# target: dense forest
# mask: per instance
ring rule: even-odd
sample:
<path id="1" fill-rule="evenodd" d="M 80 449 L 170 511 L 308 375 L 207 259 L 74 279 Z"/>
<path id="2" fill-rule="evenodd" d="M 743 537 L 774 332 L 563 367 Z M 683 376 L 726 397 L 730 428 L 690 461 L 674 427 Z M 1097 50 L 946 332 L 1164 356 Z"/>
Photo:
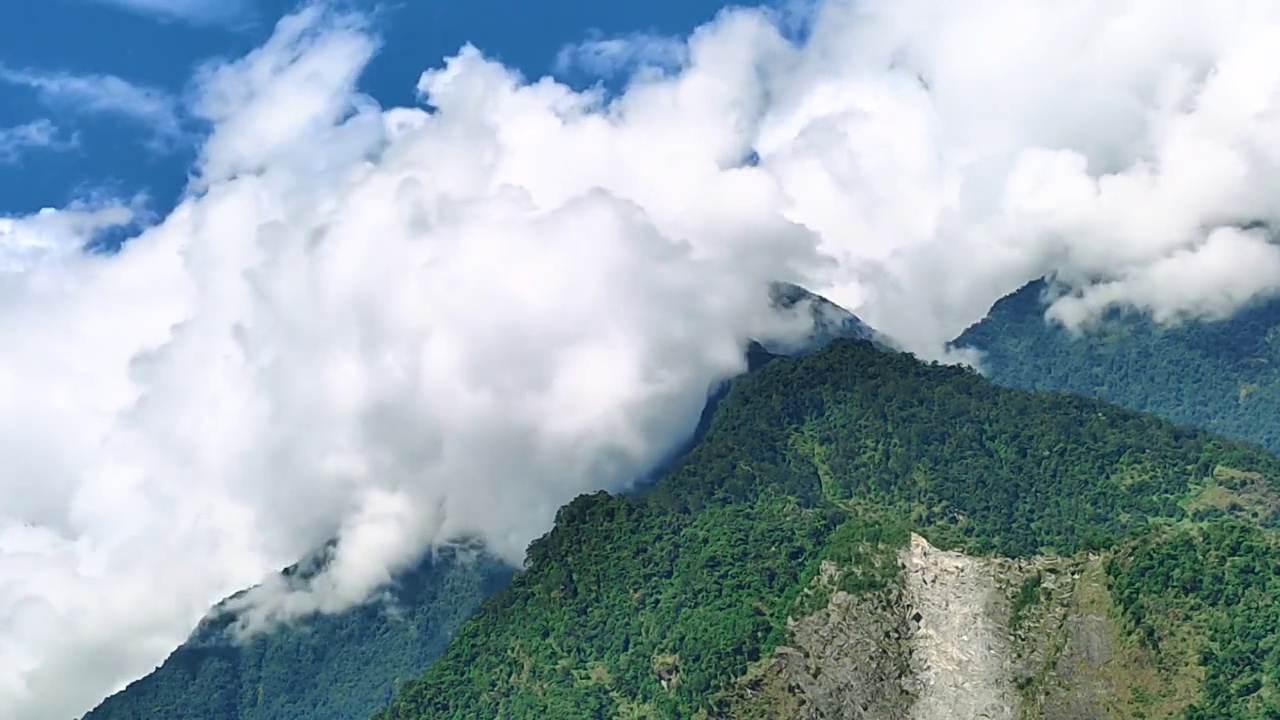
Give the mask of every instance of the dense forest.
<path id="1" fill-rule="evenodd" d="M 1142 314 L 1114 312 L 1089 331 L 1077 335 L 1044 318 L 1046 282 L 1038 281 L 997 302 L 987 317 L 963 333 L 953 344 L 982 351 L 981 371 L 999 384 L 1020 389 L 1062 391 L 1105 399 L 1127 407 L 1148 411 L 1176 422 L 1208 429 L 1230 437 L 1257 443 L 1280 453 L 1280 299 L 1254 303 L 1224 320 L 1158 325 Z"/>
<path id="2" fill-rule="evenodd" d="M 496 592 L 511 579 L 512 568 L 481 553 L 445 548 L 399 577 L 386 598 L 339 614 L 312 616 L 240 644 L 228 631 L 236 616 L 216 610 L 157 670 L 106 700 L 84 720 L 304 720 L 347 720 L 367 717 L 388 703 L 399 685 L 416 676 L 443 652 L 453 633 L 472 615 L 483 599 Z M 300 571 L 297 567 L 286 570 L 287 575 Z"/>
<path id="3" fill-rule="evenodd" d="M 1110 563 L 1108 570 L 1123 613 L 1146 647 L 1158 650 L 1162 644 L 1177 644 L 1185 628 L 1177 620 L 1189 618 L 1204 637 L 1196 658 L 1203 669 L 1203 694 L 1184 711 L 1187 719 L 1280 717 L 1280 551 L 1275 534 L 1264 532 L 1253 524 L 1226 518 L 1190 526 L 1178 526 L 1144 536 Z"/>
<path id="4" fill-rule="evenodd" d="M 1188 718 L 1269 717 L 1280 711 L 1280 679 L 1274 637 L 1280 637 L 1280 592 L 1276 592 L 1279 459 L 1264 451 L 1091 399 L 1004 389 L 966 369 L 922 364 L 911 357 L 879 351 L 867 342 L 842 340 L 803 360 L 778 359 L 733 384 L 699 443 L 642 497 L 585 495 L 562 509 L 554 529 L 530 547 L 527 568 L 460 630 L 445 654 L 377 716 L 380 720 L 553 717 L 706 718 L 722 711 L 723 690 L 786 639 L 787 618 L 802 610 L 805 589 L 824 559 L 862 563 L 847 538 L 916 530 L 938 546 L 1018 558 L 1042 553 L 1106 553 L 1110 585 L 1132 636 L 1156 655 L 1170 633 L 1188 648 L 1199 685 L 1183 711 Z"/>

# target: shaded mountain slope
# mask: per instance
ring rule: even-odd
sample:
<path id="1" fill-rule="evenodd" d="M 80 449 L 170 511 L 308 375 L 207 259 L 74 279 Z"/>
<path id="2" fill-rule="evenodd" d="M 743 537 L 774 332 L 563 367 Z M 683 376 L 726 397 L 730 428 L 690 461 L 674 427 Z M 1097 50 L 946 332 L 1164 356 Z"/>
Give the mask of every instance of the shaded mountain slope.
<path id="1" fill-rule="evenodd" d="M 1174 326 L 1160 326 L 1138 313 L 1112 314 L 1101 326 L 1078 337 L 1044 319 L 1043 295 L 1047 283 L 1038 281 L 997 302 L 987 317 L 964 332 L 953 345 L 982 351 L 982 372 L 1001 385 L 1023 389 L 1064 391 L 1109 400 L 1131 408 L 1149 411 L 1175 422 L 1209 429 L 1227 436 L 1256 443 L 1280 454 L 1280 298 L 1246 307 L 1226 320 L 1189 322 Z"/>
<path id="2" fill-rule="evenodd" d="M 379 720 L 548 717 L 599 718 L 799 717 L 801 708 L 812 717 L 945 717 L 981 703 L 997 717 L 1100 717 L 1089 708 L 1111 708 L 1134 718 L 1155 710 L 1192 717 L 1262 717 L 1280 710 L 1280 660 L 1270 639 L 1280 634 L 1275 529 L 1280 508 L 1280 461 L 1269 453 L 1094 400 L 1003 389 L 965 369 L 927 365 L 858 341 L 841 340 L 801 360 L 776 360 L 733 384 L 700 443 L 661 478 L 646 497 L 583 496 L 561 509 L 554 529 L 530 547 L 528 567 L 461 629 L 444 656 L 398 695 Z M 839 653 L 804 670 L 812 677 L 845 675 L 864 705 L 827 705 L 797 682 L 778 682 L 777 661 L 791 648 L 807 663 L 802 624 L 841 598 L 837 619 L 865 634 L 875 653 Z M 910 580 L 911 533 L 970 559 L 964 594 L 923 599 Z M 967 690 L 940 697 L 928 689 L 948 672 L 946 647 L 986 654 L 991 695 L 977 699 Z M 971 611 L 991 641 L 980 648 L 933 626 L 919 603 L 983 598 Z M 1046 567 L 1089 567 L 1091 581 L 1079 592 L 1042 590 Z M 1104 639 L 1119 660 L 1100 675 L 1088 658 Z M 1034 617 L 1041 631 L 1016 634 L 1014 618 Z M 1087 689 L 1094 704 L 1082 709 L 1060 704 Z M 1103 624 L 1095 631 L 1071 633 L 1092 617 Z"/>
<path id="3" fill-rule="evenodd" d="M 283 720 L 291 718 L 314 720 L 343 720 L 366 717 L 387 703 L 401 683 L 417 675 L 441 654 L 456 629 L 471 616 L 482 600 L 507 584 L 513 570 L 495 559 L 447 549 L 400 576 L 388 600 L 370 603 L 336 615 L 318 615 L 239 644 L 228 632 L 235 616 L 215 613 L 156 670 L 105 701 L 84 720 Z"/>
<path id="4" fill-rule="evenodd" d="M 764 347 L 774 354 L 796 357 L 809 354 L 823 347 L 834 339 L 843 338 L 867 340 L 886 350 L 892 350 L 893 343 L 884 335 L 866 324 L 854 314 L 825 298 L 797 285 L 789 283 L 774 283 L 770 288 L 770 295 L 773 306 L 780 309 L 806 312 L 813 323 L 813 329 L 809 336 L 796 345 L 771 344 Z"/>
<path id="5" fill-rule="evenodd" d="M 454 631 L 477 609 L 481 601 L 503 587 L 513 571 L 488 557 L 462 564 L 448 552 L 399 577 L 392 604 L 375 603 L 333 616 L 317 616 L 241 646 L 222 632 L 234 618 L 215 613 L 156 670 L 105 701 L 84 720 L 122 720 L 136 718 L 163 718 L 177 720 L 334 720 L 365 717 L 387 703 L 397 685 L 420 674 L 442 651 Z M 811 353 L 838 336 L 880 340 L 880 336 L 849 312 L 798 286 L 780 283 L 770 289 L 775 307 L 807 313 L 814 321 L 814 333 L 793 345 L 771 347 L 775 352 L 801 355 Z M 656 474 L 676 463 L 706 432 L 715 407 L 727 390 L 728 384 L 713 391 L 693 438 L 676 449 Z M 749 368 L 753 372 L 774 356 L 754 342 L 747 352 Z M 307 572 L 303 562 L 285 573 Z M 641 482 L 634 493 L 643 493 L 649 483 Z"/>

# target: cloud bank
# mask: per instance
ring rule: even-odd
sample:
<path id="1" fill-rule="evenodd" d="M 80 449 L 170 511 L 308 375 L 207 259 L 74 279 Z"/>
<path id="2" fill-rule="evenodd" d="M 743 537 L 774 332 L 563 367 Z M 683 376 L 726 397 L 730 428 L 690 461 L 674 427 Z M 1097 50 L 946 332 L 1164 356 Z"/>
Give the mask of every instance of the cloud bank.
<path id="1" fill-rule="evenodd" d="M 792 336 L 805 328 L 768 307 L 768 281 L 796 281 L 849 307 L 906 347 L 930 358 L 1001 296 L 1049 272 L 1068 290 L 1049 313 L 1078 326 L 1113 305 L 1145 308 L 1161 318 L 1221 315 L 1280 286 L 1279 250 L 1258 223 L 1276 223 L 1280 8 L 1249 2 L 942 0 L 833 1 L 813 7 L 801 44 L 766 10 L 727 11 L 615 96 L 522 77 L 469 46 L 420 78 L 421 108 L 381 108 L 355 88 L 378 43 L 361 19 L 312 6 L 284 20 L 261 50 L 200 72 L 198 113 L 212 124 L 187 198 L 113 257 L 80 253 L 86 237 L 137 215 L 131 206 L 99 203 L 0 223 L 0 489 L 8 500 L 0 510 L 0 717 L 70 717 L 161 661 L 213 602 L 339 537 L 332 567 L 307 589 L 266 586 L 250 596 L 249 620 L 261 621 L 356 603 L 432 545 L 475 536 L 515 562 L 563 503 L 584 490 L 625 487 L 693 429 L 708 387 L 740 371 L 746 339 Z"/>

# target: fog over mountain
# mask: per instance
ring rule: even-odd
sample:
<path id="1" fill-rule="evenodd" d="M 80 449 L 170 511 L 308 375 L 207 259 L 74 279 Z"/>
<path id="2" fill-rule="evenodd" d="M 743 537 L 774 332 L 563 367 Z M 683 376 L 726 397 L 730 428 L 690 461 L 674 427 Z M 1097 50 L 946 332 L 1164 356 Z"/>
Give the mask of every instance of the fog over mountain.
<path id="1" fill-rule="evenodd" d="M 0 492 L 0 717 L 71 717 L 161 661 L 213 603 L 338 537 L 329 568 L 304 589 L 268 583 L 246 597 L 250 624 L 356 604 L 432 546 L 475 537 L 514 563 L 572 496 L 596 489 L 624 490 L 694 429 L 709 387 L 742 371 L 748 340 L 793 341 L 807 333 L 806 312 L 777 313 L 768 283 L 795 282 L 849 309 L 902 347 L 931 358 L 999 298 L 1034 278 L 1053 274 L 1062 293 L 1048 315 L 1076 328 L 1112 307 L 1140 307 L 1162 321 L 1223 315 L 1280 287 L 1280 252 L 1265 229 L 1277 220 L 1280 177 L 1280 5 L 1246 1 L 834 0 L 774 10 L 731 9 L 687 38 L 602 38 L 561 53 L 563 67 L 634 78 L 619 94 L 523 77 L 470 46 L 441 63 L 424 57 L 418 107 L 380 107 L 356 87 L 379 42 L 365 18 L 315 3 L 282 20 L 270 41 L 246 57 L 207 65 L 194 78 L 184 121 L 210 128 L 184 200 L 153 217 L 140 199 L 91 197 L 68 207 L 0 220 Z M 99 231 L 133 223 L 143 229 L 116 254 L 81 252 Z"/>

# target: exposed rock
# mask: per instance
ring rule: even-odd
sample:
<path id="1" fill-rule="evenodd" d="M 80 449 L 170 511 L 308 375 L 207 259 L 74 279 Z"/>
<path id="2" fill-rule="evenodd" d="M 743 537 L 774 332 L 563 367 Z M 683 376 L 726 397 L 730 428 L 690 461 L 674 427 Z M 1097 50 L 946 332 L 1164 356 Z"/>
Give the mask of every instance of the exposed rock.
<path id="1" fill-rule="evenodd" d="M 736 707 L 729 717 L 810 720 L 833 720 L 840 717 L 858 720 L 908 720 L 918 685 L 910 669 L 909 642 L 911 627 L 901 612 L 902 592 L 896 587 L 881 592 L 857 594 L 835 590 L 825 608 L 790 624 L 793 645 L 779 648 L 769 660 L 739 684 Z M 839 572 L 833 563 L 824 563 L 815 584 L 829 592 L 839 580 Z"/>
<path id="2" fill-rule="evenodd" d="M 1120 644 L 1100 557 L 980 558 L 936 548 L 914 534 L 897 556 L 901 574 L 898 582 L 885 589 L 853 594 L 836 589 L 845 573 L 857 571 L 825 562 L 808 593 L 813 599 L 829 598 L 821 608 L 789 621 L 790 641 L 752 669 L 725 698 L 722 718 L 786 720 L 876 719 L 881 720 L 948 720 L 959 718 L 1079 720 L 1143 716 L 1133 697 L 1161 695 L 1162 682 L 1135 648 Z M 1185 705 L 1185 699 L 1175 698 L 1159 708 L 1168 714 Z"/>
<path id="3" fill-rule="evenodd" d="M 932 547 L 924 538 L 914 534 L 902 557 L 906 571 L 906 608 L 913 620 L 913 669 L 923 688 L 909 716 L 919 720 L 942 720 L 946 718 L 975 718 L 1011 720 L 1017 711 L 1017 694 L 1011 681 L 1011 655 L 1005 629 L 999 617 L 1001 610 L 994 572 L 989 562 Z"/>

